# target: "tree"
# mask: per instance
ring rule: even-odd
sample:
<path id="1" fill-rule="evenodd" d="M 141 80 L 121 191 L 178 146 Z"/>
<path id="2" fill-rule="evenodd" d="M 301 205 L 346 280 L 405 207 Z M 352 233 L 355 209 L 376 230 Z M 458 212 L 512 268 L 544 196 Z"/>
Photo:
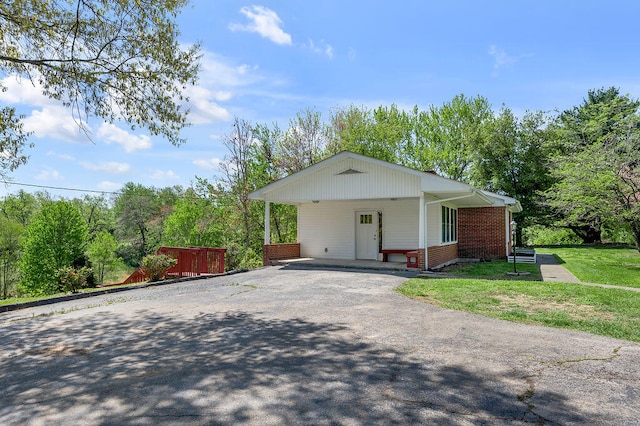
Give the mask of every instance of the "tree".
<path id="1" fill-rule="evenodd" d="M 4 299 L 8 298 L 9 289 L 14 285 L 17 280 L 17 265 L 20 258 L 20 241 L 24 228 L 19 223 L 1 216 L 0 217 L 0 297 Z"/>
<path id="2" fill-rule="evenodd" d="M 175 144 L 183 142 L 178 134 L 187 123 L 186 112 L 181 104 L 185 99 L 182 93 L 187 85 L 195 83 L 199 66 L 199 45 L 184 50 L 178 42 L 179 31 L 174 20 L 188 0 L 91 0 L 61 1 L 17 0 L 0 3 L 0 72 L 29 80 L 47 96 L 60 101 L 70 108 L 77 123 L 86 130 L 86 121 L 91 115 L 110 122 L 123 121 L 132 128 L 145 127 L 154 135 L 162 135 Z M 4 170 L 13 170 L 27 159 L 21 152 L 26 140 L 26 135 L 14 108 L 5 106 L 0 112 L 0 164 Z"/>
<path id="3" fill-rule="evenodd" d="M 399 110 L 395 104 L 388 107 L 381 106 L 373 110 L 363 107 L 352 106 L 334 111 L 331 116 L 330 135 L 327 154 L 335 154 L 344 150 L 350 151 L 386 161 L 399 163 L 407 165 L 408 157 L 413 159 L 413 152 L 406 155 L 408 151 L 407 146 L 413 139 L 415 116 L 417 107 L 410 113 Z"/>
<path id="4" fill-rule="evenodd" d="M 130 182 L 125 184 L 116 198 L 114 208 L 116 219 L 116 235 L 122 244 L 120 255 L 129 266 L 139 266 L 140 262 L 145 255 L 149 254 L 155 250 L 160 241 L 162 222 L 160 205 L 157 192 L 154 188 L 147 187 Z"/>
<path id="5" fill-rule="evenodd" d="M 12 220 L 22 225 L 23 227 L 28 225 L 32 217 L 35 213 L 39 204 L 37 198 L 30 194 L 20 189 L 16 194 L 7 195 L 0 205 L 0 211 L 5 218 Z"/>
<path id="6" fill-rule="evenodd" d="M 484 128 L 485 133 L 474 148 L 475 157 L 471 169 L 471 180 L 474 185 L 498 193 L 516 198 L 522 205 L 523 211 L 517 215 L 519 236 L 523 228 L 539 222 L 541 215 L 542 197 L 539 191 L 545 191 L 553 183 L 548 171 L 548 155 L 547 151 L 549 136 L 546 117 L 540 112 L 526 112 L 522 118 L 517 118 L 508 108 L 503 107 L 499 115 L 488 120 Z M 522 245 L 520 239 L 517 245 Z"/>
<path id="7" fill-rule="evenodd" d="M 163 245 L 179 247 L 195 246 L 216 247 L 221 244 L 225 221 L 221 211 L 215 207 L 211 200 L 197 197 L 193 190 L 188 190 L 186 197 L 177 201 L 172 212 L 164 222 L 164 230 L 162 240 Z"/>
<path id="8" fill-rule="evenodd" d="M 295 118 L 291 119 L 289 123 L 289 127 L 286 133 L 276 139 L 276 148 L 277 152 L 273 159 L 274 159 L 276 166 L 282 169 L 286 175 L 294 173 L 303 169 L 321 160 L 327 144 L 327 132 L 325 124 L 321 121 L 321 114 L 317 111 L 311 109 L 307 109 L 297 113 Z"/>
<path id="9" fill-rule="evenodd" d="M 87 224 L 91 241 L 96 237 L 96 235 L 104 231 L 113 232 L 115 228 L 115 219 L 113 216 L 113 210 L 111 209 L 107 200 L 104 196 L 96 196 L 86 195 L 81 199 L 75 198 L 71 201 L 78 209 Z"/>
<path id="10" fill-rule="evenodd" d="M 221 165 L 224 174 L 223 183 L 224 187 L 218 189 L 218 194 L 227 193 L 229 202 L 225 205 L 234 205 L 240 217 L 241 243 L 246 250 L 251 246 L 252 235 L 258 226 L 255 217 L 252 213 L 252 202 L 248 197 L 250 192 L 257 188 L 251 175 L 252 165 L 252 147 L 254 143 L 254 128 L 248 121 L 235 117 L 232 133 L 224 138 L 224 144 L 228 150 L 225 160 Z"/>
<path id="11" fill-rule="evenodd" d="M 105 276 L 121 260 L 117 257 L 116 252 L 118 245 L 117 241 L 111 233 L 104 231 L 100 231 L 95 236 L 93 240 L 87 247 L 87 253 L 96 274 L 97 284 L 103 284 Z"/>
<path id="12" fill-rule="evenodd" d="M 440 107 L 432 106 L 428 112 L 420 112 L 417 117 L 415 150 L 414 154 L 416 166 L 424 170 L 432 168 L 441 175 L 455 180 L 468 181 L 475 147 L 481 144 L 484 133 L 483 128 L 492 116 L 492 112 L 489 102 L 484 97 L 468 98 L 463 95 L 457 95 L 452 101 L 445 103 Z"/>
<path id="13" fill-rule="evenodd" d="M 67 201 L 55 201 L 45 204 L 42 208 L 34 217 L 26 229 L 20 268 L 22 276 L 20 286 L 22 291 L 34 295 L 42 295 L 53 294 L 59 290 L 55 275 L 57 270 L 71 266 L 84 256 L 84 250 L 89 237 L 86 224 L 75 206 Z"/>
<path id="14" fill-rule="evenodd" d="M 559 115 L 554 126 L 555 138 L 552 144 L 551 171 L 556 183 L 545 193 L 546 201 L 557 217 L 556 225 L 573 230 L 586 244 L 602 241 L 602 230 L 620 209 L 620 200 L 616 201 L 614 194 L 618 191 L 619 195 L 631 189 L 621 190 L 619 185 L 629 173 L 634 176 L 634 160 L 640 153 L 634 141 L 637 137 L 636 119 L 640 102 L 621 95 L 616 87 L 606 89 L 590 90 L 586 98 L 581 105 L 565 111 Z M 629 211 L 630 206 L 621 211 Z"/>

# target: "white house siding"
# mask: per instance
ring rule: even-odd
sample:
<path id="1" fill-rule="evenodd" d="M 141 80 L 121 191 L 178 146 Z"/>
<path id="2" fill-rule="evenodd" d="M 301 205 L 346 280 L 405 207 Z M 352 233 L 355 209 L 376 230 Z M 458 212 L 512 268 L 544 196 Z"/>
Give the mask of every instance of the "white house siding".
<path id="1" fill-rule="evenodd" d="M 436 246 L 441 244 L 441 203 L 434 203 L 432 204 L 428 204 L 426 209 L 427 231 L 426 243 L 427 247 Z"/>
<path id="2" fill-rule="evenodd" d="M 409 199 L 398 199 L 394 201 L 389 199 L 373 200 L 331 201 L 321 201 L 317 203 L 304 203 L 299 205 L 298 212 L 298 240 L 301 245 L 301 256 L 306 257 L 340 259 L 354 259 L 356 250 L 355 243 L 355 212 L 364 210 L 381 211 L 383 215 L 383 248 L 413 249 L 418 247 L 418 197 Z M 401 255 L 393 256 L 389 260 L 405 261 L 405 257 Z"/>
<path id="3" fill-rule="evenodd" d="M 284 203 L 305 200 L 344 200 L 384 198 L 418 197 L 420 193 L 420 177 L 412 174 L 351 158 L 346 158 L 283 186 L 277 188 L 265 194 L 267 199 L 276 200 Z M 340 174 L 348 170 L 354 170 L 362 173 Z"/>

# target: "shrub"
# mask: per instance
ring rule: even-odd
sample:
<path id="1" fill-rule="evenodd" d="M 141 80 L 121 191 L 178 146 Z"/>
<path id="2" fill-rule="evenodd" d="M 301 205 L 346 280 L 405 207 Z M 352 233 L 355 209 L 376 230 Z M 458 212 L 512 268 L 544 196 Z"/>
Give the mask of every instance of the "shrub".
<path id="1" fill-rule="evenodd" d="M 229 242 L 225 245 L 227 249 L 225 256 L 225 268 L 227 271 L 239 269 L 252 269 L 262 267 L 262 255 L 257 253 L 251 248 L 246 249 L 238 243 L 233 242 Z"/>
<path id="2" fill-rule="evenodd" d="M 91 268 L 83 267 L 75 270 L 73 267 L 63 267 L 58 269 L 57 269 L 55 274 L 58 284 L 58 291 L 77 293 L 80 289 L 88 287 L 88 278 L 93 275 Z"/>
<path id="3" fill-rule="evenodd" d="M 571 230 L 562 228 L 554 228 L 537 225 L 529 227 L 524 230 L 523 241 L 527 246 L 557 245 L 568 244 L 580 244 L 582 240 Z"/>
<path id="4" fill-rule="evenodd" d="M 164 278 L 168 269 L 177 264 L 177 260 L 167 255 L 163 254 L 159 255 L 154 254 L 143 257 L 142 262 L 142 267 L 150 281 L 158 281 Z"/>

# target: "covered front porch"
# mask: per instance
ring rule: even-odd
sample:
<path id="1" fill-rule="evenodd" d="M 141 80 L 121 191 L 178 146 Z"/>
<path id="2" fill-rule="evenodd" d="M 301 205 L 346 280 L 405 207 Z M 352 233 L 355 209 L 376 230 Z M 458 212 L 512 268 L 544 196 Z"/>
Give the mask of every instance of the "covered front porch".
<path id="1" fill-rule="evenodd" d="M 456 260 L 461 252 L 467 257 L 506 257 L 507 245 L 505 239 L 508 220 L 504 199 L 483 192 L 466 184 L 349 152 L 343 152 L 251 193 L 248 198 L 265 201 L 263 261 L 265 265 L 285 259 L 306 258 L 317 260 L 367 261 L 382 265 L 387 260 L 408 268 L 414 267 L 421 270 L 437 268 Z M 297 244 L 271 244 L 271 207 L 273 203 L 297 206 Z M 497 245 L 497 249 L 487 250 L 489 242 Z"/>

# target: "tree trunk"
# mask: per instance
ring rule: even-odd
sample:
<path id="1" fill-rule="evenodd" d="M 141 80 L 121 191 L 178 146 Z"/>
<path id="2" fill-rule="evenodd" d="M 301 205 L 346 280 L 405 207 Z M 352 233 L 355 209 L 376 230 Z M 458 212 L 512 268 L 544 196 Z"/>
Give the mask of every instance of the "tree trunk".
<path id="1" fill-rule="evenodd" d="M 630 228 L 633 236 L 634 238 L 635 246 L 639 253 L 640 251 L 640 220 L 638 221 L 632 221 L 634 222 L 629 221 Z"/>
<path id="2" fill-rule="evenodd" d="M 579 226 L 568 227 L 580 238 L 581 238 L 584 244 L 589 244 L 600 243 L 602 240 L 601 234 L 602 234 L 601 228 L 588 225 L 582 225 L 584 226 Z"/>

